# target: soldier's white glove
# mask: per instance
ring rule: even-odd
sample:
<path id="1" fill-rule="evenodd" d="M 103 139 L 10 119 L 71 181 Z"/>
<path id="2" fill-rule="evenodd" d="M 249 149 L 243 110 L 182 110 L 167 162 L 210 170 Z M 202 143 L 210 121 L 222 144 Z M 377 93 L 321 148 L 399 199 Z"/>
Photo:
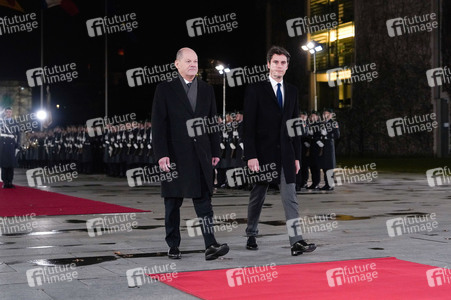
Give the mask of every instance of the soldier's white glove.
<path id="1" fill-rule="evenodd" d="M 308 149 L 310 147 L 310 143 L 306 142 L 304 142 L 304 144 Z"/>
<path id="2" fill-rule="evenodd" d="M 222 143 L 220 143 L 220 147 L 223 151 L 225 149 L 225 145 Z"/>
<path id="3" fill-rule="evenodd" d="M 318 141 L 316 142 L 318 146 L 322 148 L 323 146 L 324 148 L 324 144 L 320 141 Z"/>
<path id="4" fill-rule="evenodd" d="M 233 143 L 230 143 L 231 150 L 232 148 L 233 150 L 237 148 L 236 147 Z"/>
<path id="5" fill-rule="evenodd" d="M 239 144 L 242 150 L 244 150 L 244 145 L 245 144 L 241 143 Z"/>
<path id="6" fill-rule="evenodd" d="M 138 145 L 137 144 L 133 144 L 133 147 L 136 149 L 138 149 Z"/>
<path id="7" fill-rule="evenodd" d="M 327 135 L 327 130 L 326 129 L 322 129 L 321 132 L 322 135 Z"/>

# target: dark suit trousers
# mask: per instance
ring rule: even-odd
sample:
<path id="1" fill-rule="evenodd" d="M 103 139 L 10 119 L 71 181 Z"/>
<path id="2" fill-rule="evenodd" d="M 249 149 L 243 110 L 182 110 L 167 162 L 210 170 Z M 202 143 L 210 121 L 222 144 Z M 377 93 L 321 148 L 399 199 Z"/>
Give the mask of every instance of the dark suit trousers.
<path id="1" fill-rule="evenodd" d="M 7 168 L 3 167 L 2 169 L 1 167 L 1 178 L 3 182 L 4 185 L 8 185 L 12 184 L 14 175 L 14 168 Z"/>
<path id="2" fill-rule="evenodd" d="M 197 216 L 199 218 L 206 221 L 201 222 L 201 228 L 205 244 L 205 248 L 217 243 L 214 235 L 213 220 L 213 212 L 210 194 L 209 193 L 208 187 L 205 181 L 205 176 L 201 170 L 201 197 L 192 199 Z M 183 202 L 183 198 L 177 198 L 167 197 L 164 198 L 165 206 L 165 219 L 166 237 L 165 239 L 169 247 L 179 247 L 181 241 L 180 228 L 180 208 Z"/>

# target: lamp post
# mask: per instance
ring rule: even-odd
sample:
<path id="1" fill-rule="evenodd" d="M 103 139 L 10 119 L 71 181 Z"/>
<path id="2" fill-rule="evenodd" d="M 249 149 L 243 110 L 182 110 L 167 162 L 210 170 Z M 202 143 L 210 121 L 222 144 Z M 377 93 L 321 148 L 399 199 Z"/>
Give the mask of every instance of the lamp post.
<path id="1" fill-rule="evenodd" d="M 230 72 L 230 70 L 229 68 L 225 68 L 223 65 L 219 65 L 215 67 L 216 69 L 217 71 L 218 69 L 219 74 L 223 75 L 223 121 L 225 124 L 226 106 L 226 73 Z"/>
<path id="2" fill-rule="evenodd" d="M 317 101 L 316 72 L 316 53 L 321 51 L 323 50 L 322 46 L 314 41 L 311 41 L 301 47 L 304 51 L 307 51 L 313 54 L 314 64 L 313 75 L 314 73 L 314 106 L 315 112 L 317 109 Z"/>

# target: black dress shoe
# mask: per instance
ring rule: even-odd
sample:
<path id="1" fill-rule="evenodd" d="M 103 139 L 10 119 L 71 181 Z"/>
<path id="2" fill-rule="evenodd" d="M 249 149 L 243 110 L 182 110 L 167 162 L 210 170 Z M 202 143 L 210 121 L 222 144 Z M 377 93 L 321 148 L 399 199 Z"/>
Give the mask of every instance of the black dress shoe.
<path id="1" fill-rule="evenodd" d="M 180 259 L 181 257 L 181 252 L 178 247 L 171 247 L 168 251 L 168 257 L 172 259 Z"/>
<path id="2" fill-rule="evenodd" d="M 255 236 L 252 236 L 248 237 L 248 238 L 246 246 L 246 249 L 251 250 L 258 250 L 258 246 L 256 242 L 256 238 Z"/>
<path id="3" fill-rule="evenodd" d="M 317 185 L 313 185 L 313 184 L 309 186 L 308 185 L 307 189 L 315 190 L 319 190 L 319 186 Z"/>
<path id="4" fill-rule="evenodd" d="M 222 256 L 228 253 L 229 251 L 229 246 L 226 244 L 221 244 L 223 245 L 217 244 L 215 244 L 208 247 L 205 252 L 205 259 L 208 260 L 214 260 L 221 256 Z"/>
<path id="5" fill-rule="evenodd" d="M 324 185 L 324 186 L 320 188 L 320 190 L 331 191 L 335 190 L 333 189 L 335 188 L 328 186 L 330 185 Z"/>
<path id="6" fill-rule="evenodd" d="M 291 250 L 291 254 L 292 256 L 296 256 L 301 254 L 305 252 L 308 253 L 308 252 L 312 252 L 317 248 L 315 244 L 311 243 L 309 244 L 307 243 L 303 240 L 301 240 L 292 245 Z"/>

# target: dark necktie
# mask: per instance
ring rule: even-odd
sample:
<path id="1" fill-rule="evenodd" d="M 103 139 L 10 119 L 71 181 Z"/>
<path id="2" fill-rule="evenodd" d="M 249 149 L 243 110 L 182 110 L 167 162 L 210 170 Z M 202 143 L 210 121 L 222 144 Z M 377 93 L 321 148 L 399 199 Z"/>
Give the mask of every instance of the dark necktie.
<path id="1" fill-rule="evenodd" d="M 192 84 L 192 82 L 188 82 L 190 83 L 187 83 L 188 89 L 189 90 Z"/>
<path id="2" fill-rule="evenodd" d="M 283 107 L 282 93 L 281 90 L 281 83 L 277 83 L 277 91 L 276 93 L 280 109 L 281 108 Z"/>

